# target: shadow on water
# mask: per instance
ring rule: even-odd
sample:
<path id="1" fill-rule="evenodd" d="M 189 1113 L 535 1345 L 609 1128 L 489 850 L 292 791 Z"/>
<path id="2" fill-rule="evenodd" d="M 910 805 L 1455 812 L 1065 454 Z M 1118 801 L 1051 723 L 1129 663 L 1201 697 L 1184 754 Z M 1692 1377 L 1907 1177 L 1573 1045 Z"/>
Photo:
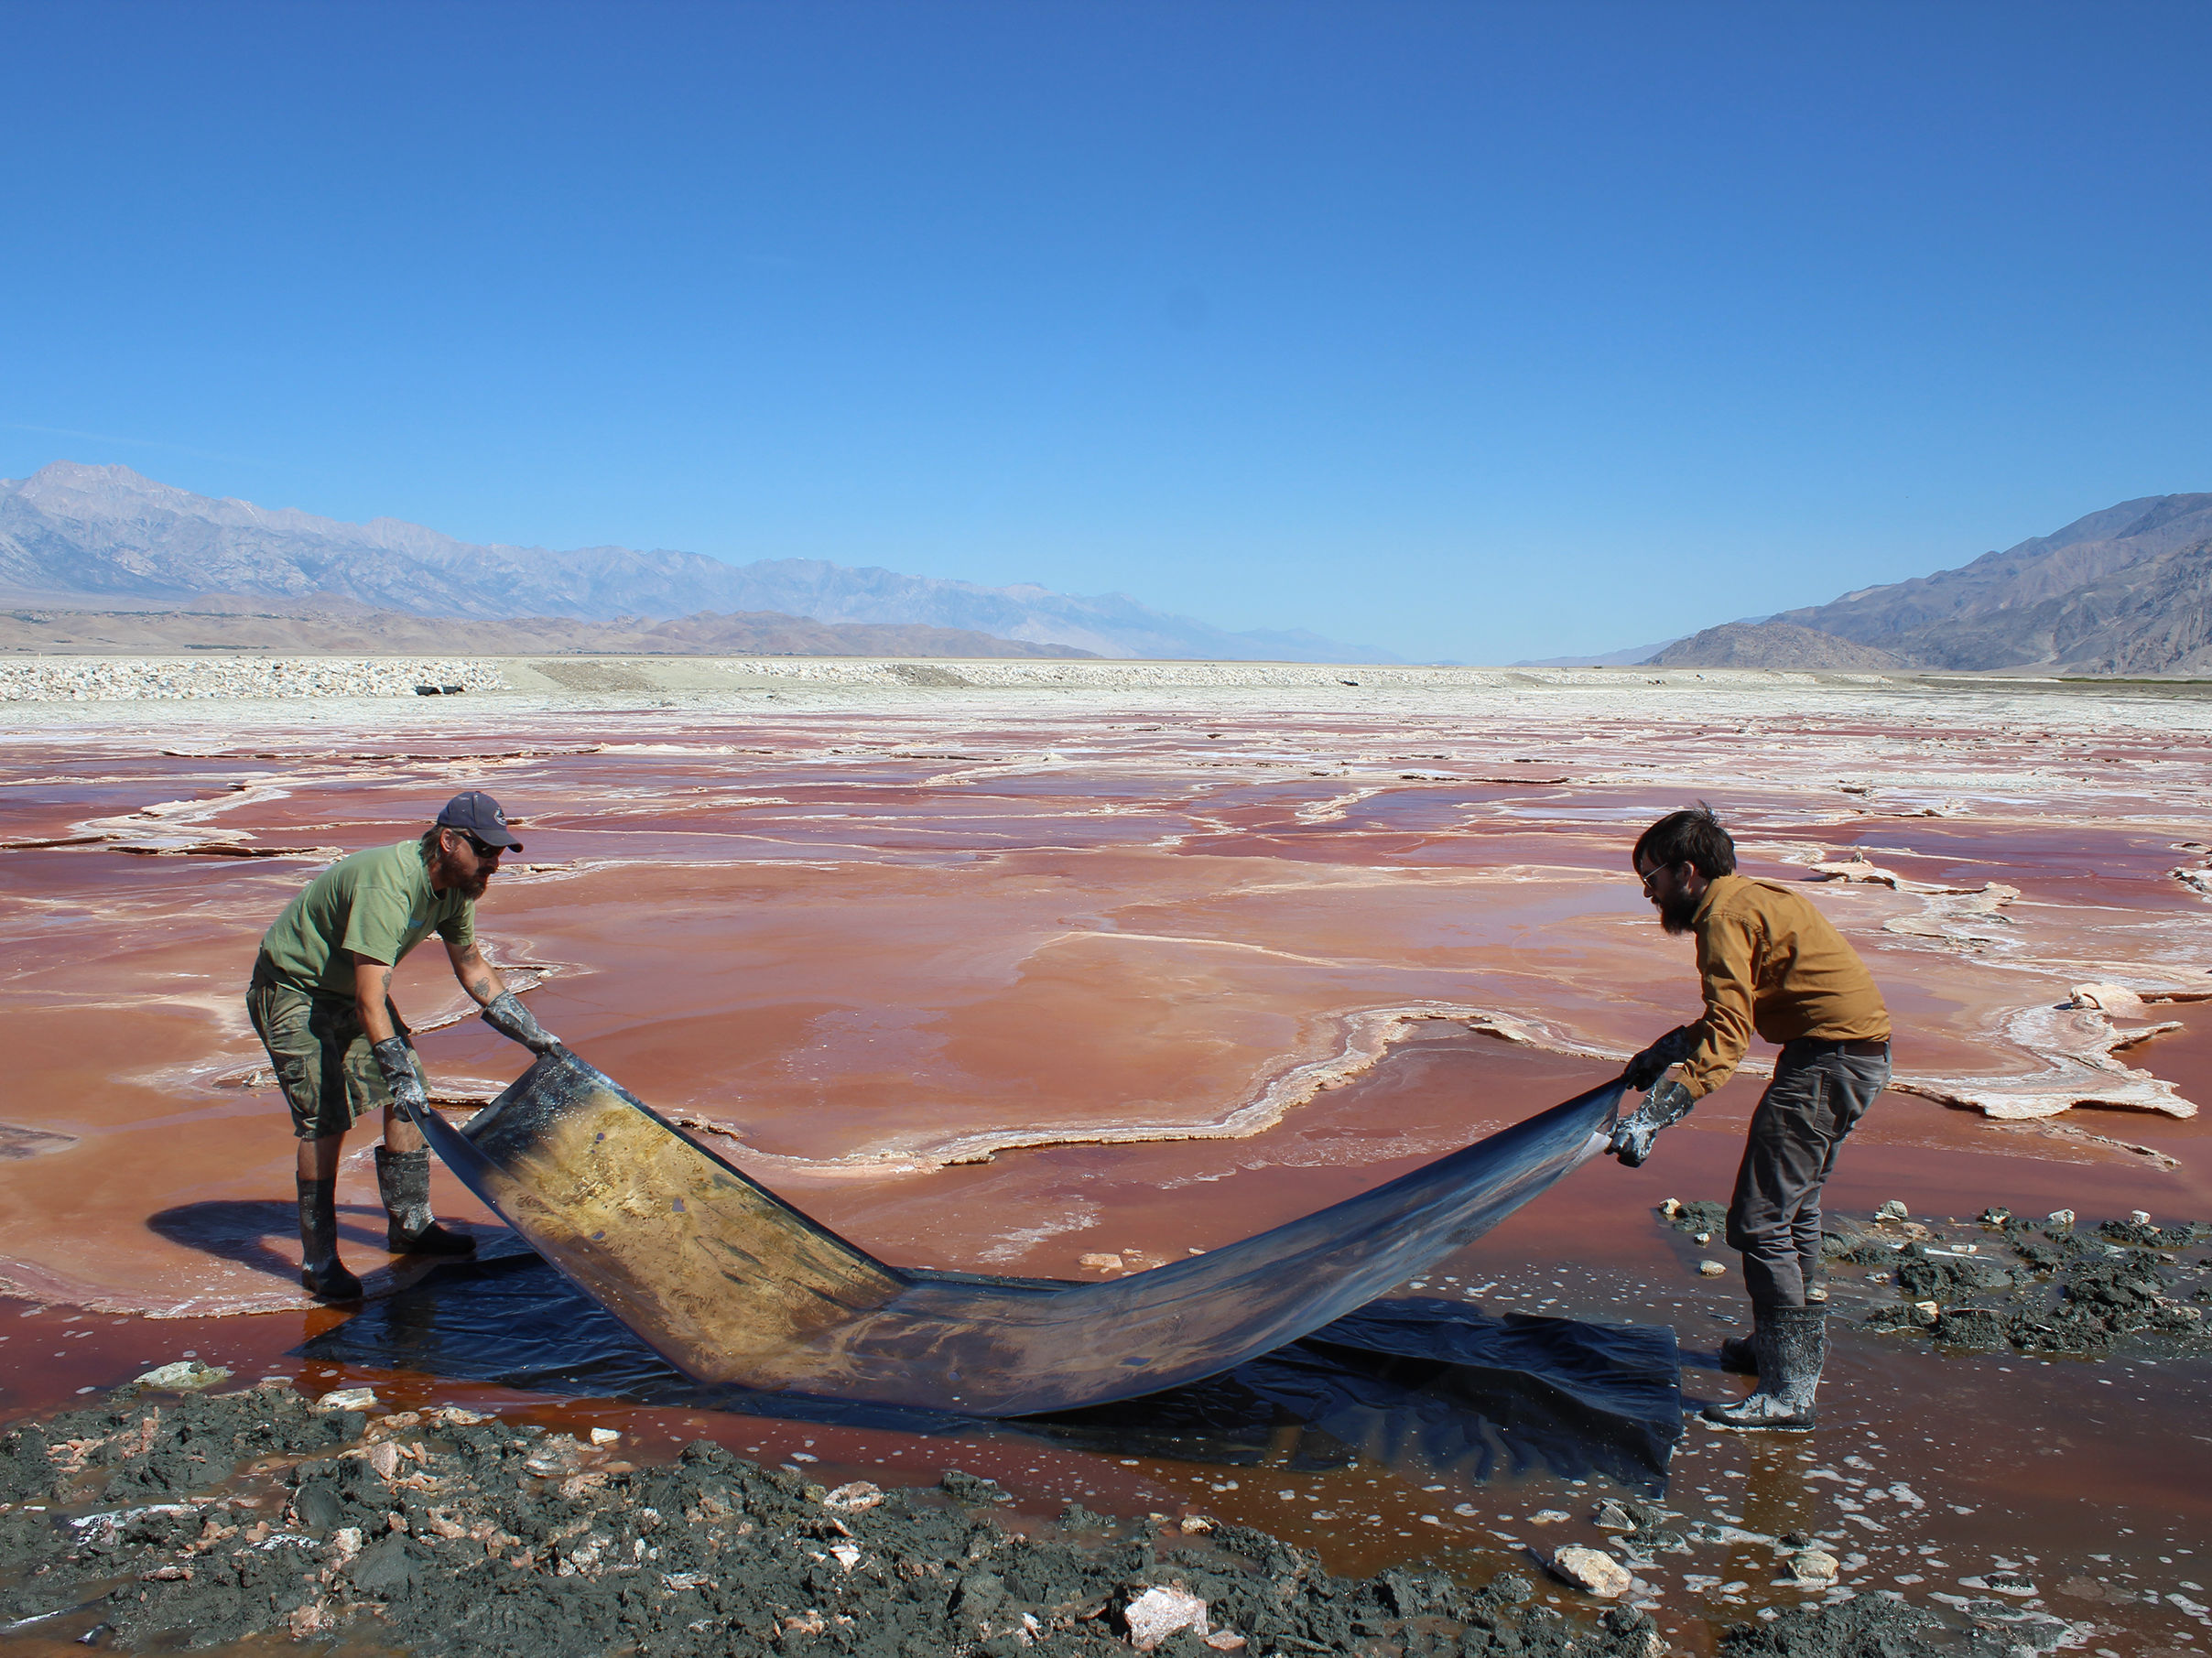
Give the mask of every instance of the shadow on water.
<path id="1" fill-rule="evenodd" d="M 299 1275 L 298 1212 L 296 1204 L 275 1200 L 208 1200 L 178 1206 L 151 1215 L 146 1223 L 150 1230 L 173 1242 L 296 1284 Z M 357 1205 L 339 1207 L 340 1241 L 384 1252 L 386 1217 L 381 1208 Z"/>
<path id="2" fill-rule="evenodd" d="M 450 1264 L 308 1342 L 299 1354 L 324 1362 L 385 1368 L 542 1392 L 944 1436 L 1025 1436 L 1072 1449 L 1235 1467 L 1321 1469 L 1361 1460 L 1406 1475 L 1470 1485 L 1541 1468 L 1562 1479 L 1602 1478 L 1628 1490 L 1660 1495 L 1682 1424 L 1678 1351 L 1670 1327 L 1589 1324 L 1514 1315 L 1494 1319 L 1469 1306 L 1427 1298 L 1378 1302 L 1301 1340 L 1203 1382 L 1098 1407 L 1007 1420 L 699 1384 L 688 1380 L 536 1256 L 513 1244 L 472 1262 Z"/>

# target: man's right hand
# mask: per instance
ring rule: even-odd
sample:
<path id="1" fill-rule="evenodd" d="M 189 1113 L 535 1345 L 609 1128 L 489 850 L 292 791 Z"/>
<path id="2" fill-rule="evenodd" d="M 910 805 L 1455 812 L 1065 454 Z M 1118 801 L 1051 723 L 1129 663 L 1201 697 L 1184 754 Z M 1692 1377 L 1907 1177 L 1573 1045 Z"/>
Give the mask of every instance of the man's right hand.
<path id="1" fill-rule="evenodd" d="M 413 1123 L 428 1113 L 428 1104 L 422 1081 L 414 1066 L 412 1053 L 404 1037 L 396 1035 L 372 1044 L 372 1053 L 393 1096 L 395 1105 L 403 1118 Z"/>

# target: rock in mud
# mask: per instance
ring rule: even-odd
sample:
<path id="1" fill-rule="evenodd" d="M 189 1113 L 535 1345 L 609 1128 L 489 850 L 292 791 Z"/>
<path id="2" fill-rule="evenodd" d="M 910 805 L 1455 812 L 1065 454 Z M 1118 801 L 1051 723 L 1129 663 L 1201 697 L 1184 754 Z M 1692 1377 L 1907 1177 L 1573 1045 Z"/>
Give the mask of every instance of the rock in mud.
<path id="1" fill-rule="evenodd" d="M 1607 1552 L 1568 1544 L 1556 1550 L 1547 1564 L 1555 1575 L 1587 1593 L 1601 1598 L 1615 1598 L 1627 1592 L 1632 1586 L 1631 1574 Z"/>
<path id="2" fill-rule="evenodd" d="M 230 1378 L 233 1372 L 228 1369 L 205 1366 L 193 1360 L 180 1360 L 147 1371 L 137 1377 L 132 1385 L 137 1388 L 174 1392 L 198 1392 L 217 1385 Z"/>
<path id="3" fill-rule="evenodd" d="M 1800 1587 L 1825 1588 L 1834 1583 L 1840 1570 L 1840 1563 L 1835 1555 L 1818 1548 L 1805 1548 L 1790 1558 L 1791 1581 Z"/>
<path id="4" fill-rule="evenodd" d="M 1131 1598 L 1122 1610 L 1131 1646 L 1141 1652 L 1152 1652 L 1170 1636 L 1187 1630 L 1202 1638 L 1209 1632 L 1207 1601 L 1185 1591 L 1155 1585 Z"/>

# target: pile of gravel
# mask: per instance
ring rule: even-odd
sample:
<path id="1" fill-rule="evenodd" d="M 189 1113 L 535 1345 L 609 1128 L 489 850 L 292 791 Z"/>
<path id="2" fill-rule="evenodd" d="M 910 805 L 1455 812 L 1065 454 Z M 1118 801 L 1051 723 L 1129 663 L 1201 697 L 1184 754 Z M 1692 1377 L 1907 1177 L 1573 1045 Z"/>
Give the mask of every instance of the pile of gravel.
<path id="1" fill-rule="evenodd" d="M 415 696 L 419 686 L 479 691 L 506 688 L 506 681 L 495 665 L 468 659 L 385 657 L 371 658 L 212 656 L 206 658 L 49 658 L 0 663 L 0 702 L 280 699 Z"/>

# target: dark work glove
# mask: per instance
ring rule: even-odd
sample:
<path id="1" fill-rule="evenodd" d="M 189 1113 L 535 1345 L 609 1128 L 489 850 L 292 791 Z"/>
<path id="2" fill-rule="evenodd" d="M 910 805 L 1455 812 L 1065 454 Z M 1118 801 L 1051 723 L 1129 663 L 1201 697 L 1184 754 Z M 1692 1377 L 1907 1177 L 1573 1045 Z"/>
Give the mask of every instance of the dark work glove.
<path id="1" fill-rule="evenodd" d="M 1686 1088 L 1679 1082 L 1668 1081 L 1657 1086 L 1636 1110 L 1615 1125 L 1607 1148 L 1626 1167 L 1639 1167 L 1646 1161 L 1658 1132 L 1688 1114 L 1696 1102 Z"/>
<path id="2" fill-rule="evenodd" d="M 418 1121 L 418 1114 L 428 1115 L 428 1104 L 422 1081 L 415 1067 L 412 1053 L 405 1038 L 396 1035 L 374 1044 L 371 1050 L 402 1117 L 411 1122 Z"/>
<path id="3" fill-rule="evenodd" d="M 535 1018 L 512 992 L 504 992 L 483 1008 L 482 1015 L 484 1021 L 504 1035 L 527 1047 L 535 1054 L 542 1055 L 562 1046 L 558 1038 L 543 1029 Z"/>
<path id="4" fill-rule="evenodd" d="M 1667 1068 L 1686 1057 L 1696 1045 L 1690 1026 L 1678 1026 L 1632 1058 L 1623 1078 L 1630 1088 L 1641 1090 L 1649 1089 Z"/>

